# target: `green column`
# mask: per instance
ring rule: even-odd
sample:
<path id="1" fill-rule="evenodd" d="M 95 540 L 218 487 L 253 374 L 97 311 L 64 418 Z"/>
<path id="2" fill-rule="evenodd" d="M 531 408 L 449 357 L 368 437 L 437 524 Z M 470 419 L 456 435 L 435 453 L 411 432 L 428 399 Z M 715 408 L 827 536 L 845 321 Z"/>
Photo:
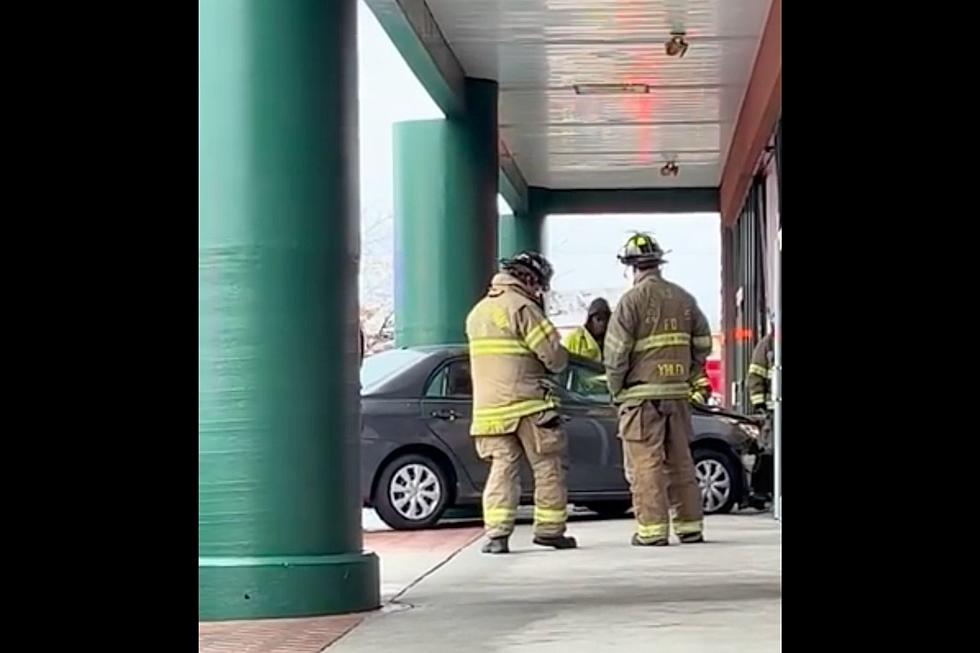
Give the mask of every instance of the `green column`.
<path id="1" fill-rule="evenodd" d="M 497 122 L 497 84 L 493 81 L 466 79 L 466 115 L 447 119 L 399 123 L 394 126 L 395 292 L 395 339 L 398 346 L 465 342 L 465 316 L 485 290 L 496 268 L 498 151 Z"/>
<path id="2" fill-rule="evenodd" d="M 526 250 L 543 251 L 544 216 L 539 214 L 531 214 L 529 215 L 501 215 L 499 227 L 499 254 L 501 258 L 512 256 L 521 251 Z"/>
<path id="3" fill-rule="evenodd" d="M 356 0 L 209 0 L 199 2 L 199 619 L 206 620 L 314 615 L 371 609 L 380 605 L 378 558 L 363 551 L 360 515 L 357 299 L 358 251 Z"/>

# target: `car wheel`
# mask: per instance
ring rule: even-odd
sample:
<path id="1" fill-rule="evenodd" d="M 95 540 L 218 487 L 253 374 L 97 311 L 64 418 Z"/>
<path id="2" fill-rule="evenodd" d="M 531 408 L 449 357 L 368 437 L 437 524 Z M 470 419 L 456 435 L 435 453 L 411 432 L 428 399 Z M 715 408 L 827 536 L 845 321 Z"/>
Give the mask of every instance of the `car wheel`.
<path id="1" fill-rule="evenodd" d="M 437 462 L 424 455 L 410 454 L 395 459 L 386 466 L 378 481 L 373 501 L 377 514 L 387 525 L 397 530 L 410 530 L 426 528 L 436 524 L 447 508 L 450 488 L 446 474 Z"/>
<path id="2" fill-rule="evenodd" d="M 738 499 L 738 481 L 735 472 L 736 467 L 729 456 L 722 452 L 711 449 L 696 449 L 693 453 L 697 481 L 701 492 L 703 513 L 708 514 L 719 514 L 731 512 Z"/>
<path id="3" fill-rule="evenodd" d="M 608 518 L 625 517 L 627 512 L 632 505 L 630 501 L 595 501 L 583 505 L 589 510 L 596 513 L 602 517 Z"/>

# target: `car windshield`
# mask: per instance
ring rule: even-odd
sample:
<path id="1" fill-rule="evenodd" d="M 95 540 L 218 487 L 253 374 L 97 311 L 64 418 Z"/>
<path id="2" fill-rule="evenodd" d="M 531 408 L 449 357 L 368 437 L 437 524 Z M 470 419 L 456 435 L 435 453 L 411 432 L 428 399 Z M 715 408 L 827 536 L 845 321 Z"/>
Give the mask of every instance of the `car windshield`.
<path id="1" fill-rule="evenodd" d="M 362 392 L 366 392 L 371 388 L 389 379 L 427 356 L 417 351 L 405 349 L 396 349 L 387 351 L 365 358 L 361 367 L 360 376 Z"/>

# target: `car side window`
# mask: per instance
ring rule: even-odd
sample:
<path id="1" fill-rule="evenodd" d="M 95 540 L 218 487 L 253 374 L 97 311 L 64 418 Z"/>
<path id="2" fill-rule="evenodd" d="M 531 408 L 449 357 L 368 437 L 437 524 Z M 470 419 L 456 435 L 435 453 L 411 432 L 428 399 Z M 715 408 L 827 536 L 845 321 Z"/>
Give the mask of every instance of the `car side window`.
<path id="1" fill-rule="evenodd" d="M 437 373 L 432 376 L 425 391 L 425 397 L 430 398 L 440 398 L 445 396 L 445 385 L 448 368 L 448 366 L 444 366 L 439 369 Z"/>
<path id="2" fill-rule="evenodd" d="M 578 365 L 570 365 L 567 386 L 568 391 L 577 399 L 584 402 L 610 404 L 610 396 L 604 372 Z"/>
<path id="3" fill-rule="evenodd" d="M 470 365 L 468 359 L 460 359 L 451 361 L 442 367 L 432 378 L 426 392 L 426 398 L 471 399 L 472 395 L 472 382 L 470 374 Z"/>

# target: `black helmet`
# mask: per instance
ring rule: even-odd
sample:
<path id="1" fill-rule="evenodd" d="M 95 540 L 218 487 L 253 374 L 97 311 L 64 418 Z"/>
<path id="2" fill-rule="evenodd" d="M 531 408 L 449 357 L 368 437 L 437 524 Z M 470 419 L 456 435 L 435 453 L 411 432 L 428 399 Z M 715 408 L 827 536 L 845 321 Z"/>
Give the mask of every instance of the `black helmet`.
<path id="1" fill-rule="evenodd" d="M 667 261 L 663 258 L 665 253 L 653 237 L 645 233 L 636 233 L 628 239 L 617 258 L 624 264 L 636 267 L 645 265 L 660 265 Z"/>
<path id="2" fill-rule="evenodd" d="M 547 259 L 538 252 L 525 250 L 510 258 L 501 260 L 501 267 L 504 271 L 531 274 L 545 291 L 550 290 L 550 282 L 553 275 L 553 268 Z"/>
<path id="3" fill-rule="evenodd" d="M 605 299 L 600 297 L 591 302 L 588 308 L 587 317 L 600 314 L 611 315 L 611 310 L 609 304 Z"/>

